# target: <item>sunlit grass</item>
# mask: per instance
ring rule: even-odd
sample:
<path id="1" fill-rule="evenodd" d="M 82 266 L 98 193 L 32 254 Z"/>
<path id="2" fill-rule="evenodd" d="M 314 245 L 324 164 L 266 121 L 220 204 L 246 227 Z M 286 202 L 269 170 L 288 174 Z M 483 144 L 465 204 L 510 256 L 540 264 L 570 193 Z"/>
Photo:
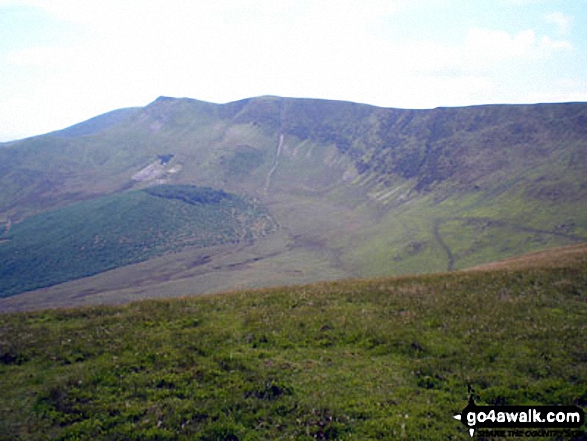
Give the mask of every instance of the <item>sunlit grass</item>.
<path id="1" fill-rule="evenodd" d="M 335 282 L 161 301 L 144 301 L 120 307 L 98 307 L 0 315 L 0 388 L 0 439 L 83 438 L 122 439 L 468 439 L 468 435 L 451 416 L 465 407 L 469 385 L 475 390 L 480 403 L 585 405 L 587 401 L 586 331 L 587 261 L 584 246 L 552 253 L 535 266 L 532 258 L 514 268 L 424 276 Z"/>

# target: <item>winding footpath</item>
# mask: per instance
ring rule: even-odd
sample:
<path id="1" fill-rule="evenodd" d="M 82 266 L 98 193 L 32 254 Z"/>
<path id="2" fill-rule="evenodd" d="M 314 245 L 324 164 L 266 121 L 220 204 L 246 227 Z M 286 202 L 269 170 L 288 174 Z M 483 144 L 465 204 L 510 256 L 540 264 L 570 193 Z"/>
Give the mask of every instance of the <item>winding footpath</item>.
<path id="1" fill-rule="evenodd" d="M 433 233 L 439 245 L 443 248 L 447 255 L 448 260 L 448 264 L 447 271 L 453 271 L 454 267 L 455 260 L 451 250 L 448 246 L 443 240 L 439 232 L 439 227 L 441 220 L 436 218 L 434 221 Z"/>

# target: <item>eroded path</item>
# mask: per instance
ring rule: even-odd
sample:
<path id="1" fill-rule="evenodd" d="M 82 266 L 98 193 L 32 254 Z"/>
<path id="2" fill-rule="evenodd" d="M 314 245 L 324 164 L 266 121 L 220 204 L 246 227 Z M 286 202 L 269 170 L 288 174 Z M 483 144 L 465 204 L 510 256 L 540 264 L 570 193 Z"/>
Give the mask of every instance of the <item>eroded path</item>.
<path id="1" fill-rule="evenodd" d="M 273 165 L 268 173 L 266 180 L 266 182 L 264 188 L 264 193 L 267 194 L 269 188 L 272 175 L 275 171 L 278 165 L 284 139 L 284 137 L 283 133 L 280 133 L 279 137 L 279 141 L 277 147 Z"/>
<path id="2" fill-rule="evenodd" d="M 451 272 L 454 268 L 454 257 L 450 248 L 444 241 L 441 236 L 439 232 L 439 226 L 442 220 L 438 219 L 435 219 L 434 224 L 433 231 L 435 239 L 444 250 L 447 254 L 448 262 L 447 270 Z"/>
<path id="3" fill-rule="evenodd" d="M 448 260 L 447 270 L 451 271 L 454 269 L 456 258 L 448 244 L 444 241 L 438 228 L 445 222 L 456 221 L 463 222 L 463 224 L 470 222 L 484 222 L 487 226 L 509 230 L 515 233 L 529 233 L 542 236 L 554 236 L 566 239 L 575 242 L 585 242 L 587 238 L 579 235 L 553 230 L 542 229 L 530 227 L 506 221 L 485 217 L 451 217 L 442 219 L 438 218 L 434 220 L 433 232 L 435 239 L 445 252 Z"/>

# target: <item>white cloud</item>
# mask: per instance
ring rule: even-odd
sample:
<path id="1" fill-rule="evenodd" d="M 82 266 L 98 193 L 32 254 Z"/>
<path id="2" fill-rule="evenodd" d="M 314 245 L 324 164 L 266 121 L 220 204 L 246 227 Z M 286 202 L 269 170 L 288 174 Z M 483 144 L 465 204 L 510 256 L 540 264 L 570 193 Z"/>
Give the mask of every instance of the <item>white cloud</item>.
<path id="1" fill-rule="evenodd" d="M 466 58 L 469 63 L 482 68 L 490 67 L 506 60 L 518 59 L 522 60 L 535 59 L 548 59 L 557 51 L 564 51 L 573 49 L 571 43 L 566 40 L 554 40 L 546 35 L 538 39 L 534 30 L 526 30 L 513 35 L 503 31 L 479 28 L 471 28 L 466 38 Z"/>
<path id="2" fill-rule="evenodd" d="M 479 75 L 457 74 L 459 75 L 406 75 L 401 78 L 397 78 L 395 82 L 387 85 L 393 95 L 394 102 L 396 107 L 413 108 L 426 108 L 442 106 L 462 106 L 469 105 L 473 102 L 482 103 L 488 103 L 496 86 L 494 82 L 490 77 Z M 389 101 L 389 94 L 385 98 Z M 382 104 L 385 105 L 385 99 Z"/>
<path id="3" fill-rule="evenodd" d="M 533 92 L 528 95 L 528 102 L 587 102 L 587 82 L 585 79 L 575 78 L 562 78 L 552 81 L 548 90 L 544 90 Z"/>
<path id="4" fill-rule="evenodd" d="M 501 0 L 511 4 L 524 6 L 529 5 L 538 4 L 551 3 L 558 0 Z"/>
<path id="5" fill-rule="evenodd" d="M 0 52 L 0 71 L 2 75 L 0 117 L 1 127 L 16 126 L 15 117 L 36 123 L 36 132 L 58 128 L 115 108 L 145 104 L 159 95 L 184 96 L 219 102 L 266 94 L 352 100 L 385 106 L 425 107 L 522 100 L 518 79 L 533 77 L 538 84 L 559 55 L 569 51 L 578 52 L 566 37 L 572 17 L 560 13 L 538 16 L 552 25 L 549 33 L 537 28 L 512 32 L 490 28 L 498 21 L 482 19 L 477 27 L 457 29 L 446 37 L 433 19 L 429 32 L 422 33 L 423 8 L 438 7 L 439 16 L 449 17 L 454 10 L 456 23 L 465 23 L 458 15 L 464 0 L 370 0 L 367 7 L 363 0 L 217 0 L 213 1 L 163 0 L 0 0 L 0 7 L 11 4 L 38 7 L 52 16 L 49 26 L 75 38 L 29 40 L 32 46 L 8 53 Z M 27 100 L 33 103 L 29 112 L 18 102 Z M 5 81 L 12 71 L 20 74 Z M 3 109 L 21 107 L 17 113 Z M 397 29 L 407 30 L 399 36 Z"/>
<path id="6" fill-rule="evenodd" d="M 14 51 L 8 54 L 7 61 L 14 65 L 26 67 L 49 67 L 56 68 L 74 62 L 79 62 L 82 57 L 84 50 L 80 48 L 64 47 L 31 47 Z"/>
<path id="7" fill-rule="evenodd" d="M 544 16 L 545 22 L 556 25 L 558 33 L 561 35 L 568 35 L 572 21 L 572 17 L 568 15 L 564 14 L 560 12 L 554 12 Z"/>

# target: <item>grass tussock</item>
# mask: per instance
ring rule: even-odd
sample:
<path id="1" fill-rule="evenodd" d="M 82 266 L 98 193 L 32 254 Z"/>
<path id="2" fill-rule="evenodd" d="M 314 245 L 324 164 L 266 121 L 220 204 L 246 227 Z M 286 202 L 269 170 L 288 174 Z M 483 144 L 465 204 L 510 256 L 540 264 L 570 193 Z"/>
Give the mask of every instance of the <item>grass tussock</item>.
<path id="1" fill-rule="evenodd" d="M 584 248 L 560 265 L 555 254 L 538 265 L 390 279 L 355 280 L 161 301 L 143 301 L 123 306 L 52 310 L 0 315 L 0 439 L 188 439 L 211 440 L 321 439 L 470 439 L 463 426 L 451 417 L 466 405 L 468 387 L 474 388 L 478 404 L 587 404 L 587 254 Z"/>

